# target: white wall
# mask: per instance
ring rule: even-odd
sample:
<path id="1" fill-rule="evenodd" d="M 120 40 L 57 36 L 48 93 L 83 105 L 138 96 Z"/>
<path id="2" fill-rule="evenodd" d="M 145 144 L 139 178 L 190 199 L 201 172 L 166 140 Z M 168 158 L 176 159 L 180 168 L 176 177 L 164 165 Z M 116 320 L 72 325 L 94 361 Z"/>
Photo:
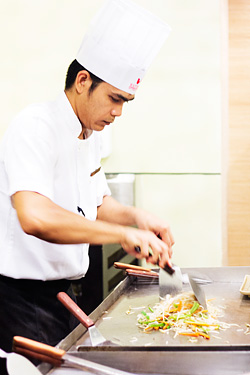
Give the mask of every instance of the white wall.
<path id="1" fill-rule="evenodd" d="M 176 0 L 149 2 L 156 8 L 172 27 L 172 33 L 152 66 L 138 91 L 135 101 L 128 104 L 124 110 L 124 115 L 113 125 L 113 152 L 103 163 L 107 172 L 136 173 L 136 184 L 135 197 L 136 205 L 153 212 L 170 223 L 175 240 L 173 261 L 181 266 L 222 266 L 221 159 L 221 70 L 221 29 L 220 0 Z"/>
<path id="2" fill-rule="evenodd" d="M 90 19 L 102 3 L 102 0 L 95 0 L 91 1 L 85 0 L 11 0 L 1 1 L 0 10 L 0 23 L 1 27 L 0 40 L 1 55 L 0 64 L 0 97 L 1 101 L 0 124 L 0 137 L 15 114 L 25 106 L 33 102 L 50 99 L 54 99 L 63 88 L 67 69 L 70 63 L 75 57 Z"/>
<path id="3" fill-rule="evenodd" d="M 105 168 L 109 171 L 148 173 L 177 172 L 209 173 L 220 172 L 221 116 L 220 59 L 220 0 L 173 0 L 163 1 L 157 0 L 153 2 L 137 1 L 141 3 L 149 3 L 172 26 L 172 32 L 156 59 L 151 66 L 136 95 L 135 101 L 125 106 L 124 111 L 124 116 L 115 122 L 113 132 L 113 153 L 105 162 Z"/>
<path id="4" fill-rule="evenodd" d="M 136 204 L 157 214 L 170 222 L 176 240 L 174 260 L 181 266 L 216 266 L 221 264 L 221 176 L 220 156 L 221 152 L 220 51 L 220 0 L 134 0 L 160 16 L 169 23 L 173 30 L 169 38 L 149 70 L 139 89 L 134 102 L 125 105 L 123 116 L 115 122 L 112 131 L 112 154 L 102 162 L 106 172 L 136 173 Z M 63 89 L 67 67 L 75 57 L 88 23 L 103 0 L 10 0 L 1 3 L 0 14 L 1 31 L 0 38 L 1 53 L 0 66 L 0 97 L 1 101 L 0 124 L 0 137 L 17 111 L 31 102 L 52 99 Z"/>

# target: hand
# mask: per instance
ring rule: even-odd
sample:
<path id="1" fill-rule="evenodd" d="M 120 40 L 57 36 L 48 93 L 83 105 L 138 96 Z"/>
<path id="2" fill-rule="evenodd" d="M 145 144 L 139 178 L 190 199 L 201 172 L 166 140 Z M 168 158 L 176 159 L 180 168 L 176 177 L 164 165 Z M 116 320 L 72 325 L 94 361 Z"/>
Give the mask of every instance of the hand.
<path id="1" fill-rule="evenodd" d="M 168 247 L 165 242 L 158 238 L 153 232 L 146 230 L 142 230 L 129 227 L 124 227 L 124 234 L 122 242 L 121 240 L 121 245 L 125 251 L 129 253 L 139 259 L 145 258 L 150 262 L 154 264 L 158 264 L 160 258 L 162 262 L 167 263 L 171 266 L 170 260 L 168 254 Z M 136 247 L 140 249 L 140 252 L 136 251 Z M 150 249 L 152 250 L 150 253 Z"/>
<path id="2" fill-rule="evenodd" d="M 167 246 L 167 255 L 164 251 L 161 255 L 159 264 L 162 268 L 167 262 L 171 266 L 170 258 L 172 257 L 173 251 L 172 247 L 174 244 L 174 239 L 170 228 L 168 224 L 162 220 L 152 214 L 140 209 L 136 209 L 136 223 L 138 228 L 151 231 L 164 242 Z M 151 261 L 150 257 L 149 259 L 150 263 Z"/>

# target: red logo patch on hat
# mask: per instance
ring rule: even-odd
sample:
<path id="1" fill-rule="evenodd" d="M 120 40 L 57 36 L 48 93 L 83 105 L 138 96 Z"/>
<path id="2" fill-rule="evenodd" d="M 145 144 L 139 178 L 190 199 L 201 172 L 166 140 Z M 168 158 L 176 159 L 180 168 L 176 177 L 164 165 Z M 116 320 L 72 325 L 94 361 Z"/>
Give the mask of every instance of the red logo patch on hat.
<path id="1" fill-rule="evenodd" d="M 142 79 L 138 78 L 136 84 L 135 83 L 131 83 L 129 86 L 129 90 L 130 89 L 134 91 L 136 91 L 138 88 L 139 82 L 140 84 L 141 80 Z"/>
<path id="2" fill-rule="evenodd" d="M 138 85 L 136 84 L 131 83 L 129 86 L 129 90 L 130 89 L 134 91 L 136 91 L 138 87 Z"/>

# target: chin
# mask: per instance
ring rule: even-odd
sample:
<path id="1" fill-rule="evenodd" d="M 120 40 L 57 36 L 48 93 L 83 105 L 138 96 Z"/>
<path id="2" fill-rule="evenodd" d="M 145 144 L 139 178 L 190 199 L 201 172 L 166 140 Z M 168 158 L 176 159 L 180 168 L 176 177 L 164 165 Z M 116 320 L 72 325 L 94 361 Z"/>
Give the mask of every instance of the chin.
<path id="1" fill-rule="evenodd" d="M 96 131 L 102 131 L 105 127 L 107 125 L 98 125 L 93 129 Z"/>

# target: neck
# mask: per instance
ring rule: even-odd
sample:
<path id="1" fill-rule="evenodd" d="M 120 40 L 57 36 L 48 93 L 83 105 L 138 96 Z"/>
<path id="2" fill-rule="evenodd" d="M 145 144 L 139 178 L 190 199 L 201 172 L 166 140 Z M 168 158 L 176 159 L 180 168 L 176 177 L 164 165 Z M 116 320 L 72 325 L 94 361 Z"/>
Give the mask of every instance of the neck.
<path id="1" fill-rule="evenodd" d="M 92 134 L 93 130 L 89 130 L 89 129 L 82 128 L 82 131 L 78 137 L 80 139 L 85 139 L 90 138 L 88 137 Z"/>
<path id="2" fill-rule="evenodd" d="M 79 136 L 77 137 L 80 139 L 86 139 L 91 135 L 93 131 L 89 129 L 84 128 L 84 127 L 80 120 L 78 116 L 74 99 L 74 96 L 70 90 L 65 90 L 65 93 L 71 105 L 74 112 L 81 124 L 82 128 L 82 130 Z"/>

